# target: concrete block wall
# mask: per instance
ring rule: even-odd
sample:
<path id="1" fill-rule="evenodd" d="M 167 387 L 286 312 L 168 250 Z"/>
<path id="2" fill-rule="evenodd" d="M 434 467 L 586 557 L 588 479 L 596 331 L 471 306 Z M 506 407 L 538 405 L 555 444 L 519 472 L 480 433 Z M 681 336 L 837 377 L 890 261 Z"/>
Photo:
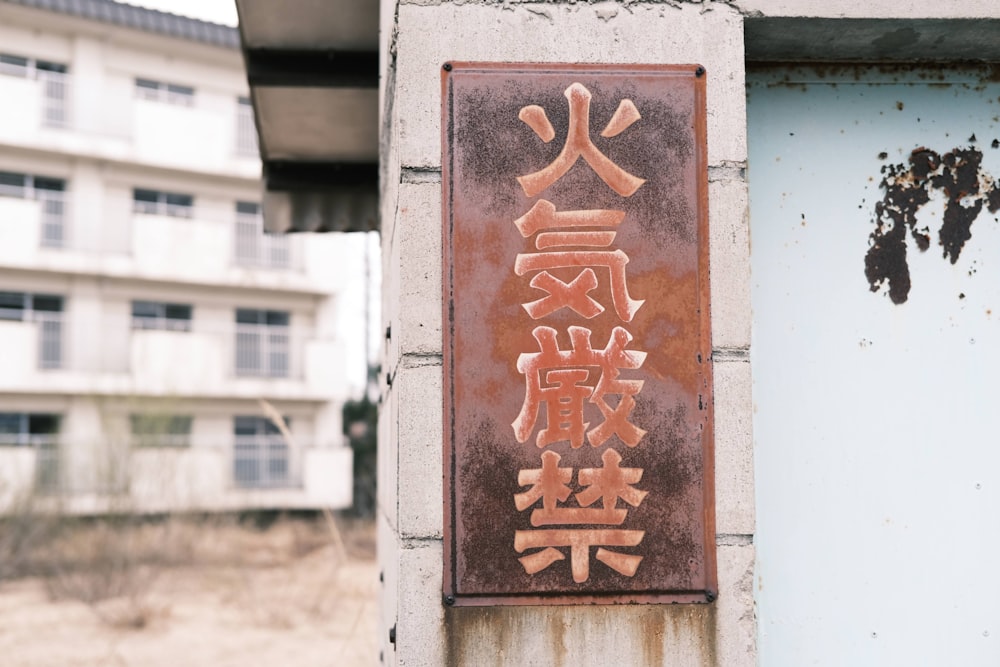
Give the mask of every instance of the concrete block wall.
<path id="1" fill-rule="evenodd" d="M 750 331 L 743 28 L 741 12 L 724 3 L 582 3 L 408 2 L 382 1 L 382 211 L 385 341 L 380 425 L 379 550 L 383 584 L 380 641 L 384 665 L 599 665 L 618 664 L 753 665 L 756 659 L 753 602 L 753 506 L 749 348 Z M 442 602 L 442 428 L 440 67 L 447 61 L 701 63 L 708 71 L 708 146 L 715 374 L 719 599 L 713 605 L 560 607 L 446 608 Z"/>
<path id="2" fill-rule="evenodd" d="M 751 326 L 745 79 L 745 58 L 769 53 L 767 44 L 743 44 L 747 22 L 795 18 L 801 27 L 816 19 L 888 19 L 879 29 L 886 33 L 914 20 L 946 33 L 950 28 L 933 20 L 1000 19 L 994 0 L 961 2 L 864 0 L 638 0 L 626 3 L 561 0 L 382 0 L 382 214 L 386 342 L 381 423 L 379 557 L 384 573 L 380 637 L 384 665 L 753 665 L 757 661 L 753 582 L 755 522 L 750 346 Z M 440 66 L 448 60 L 514 62 L 699 63 L 707 69 L 710 249 L 716 437 L 716 538 L 720 592 L 715 604 L 682 606 L 446 608 L 442 603 L 441 375 Z M 782 36 L 803 59 L 830 59 L 830 49 L 877 61 L 905 55 L 908 44 L 872 43 L 870 23 L 856 27 L 826 44 L 788 34 Z M 963 39 L 957 39 L 932 54 L 941 59 L 962 59 Z M 933 41 L 939 33 L 928 32 L 918 38 Z"/>

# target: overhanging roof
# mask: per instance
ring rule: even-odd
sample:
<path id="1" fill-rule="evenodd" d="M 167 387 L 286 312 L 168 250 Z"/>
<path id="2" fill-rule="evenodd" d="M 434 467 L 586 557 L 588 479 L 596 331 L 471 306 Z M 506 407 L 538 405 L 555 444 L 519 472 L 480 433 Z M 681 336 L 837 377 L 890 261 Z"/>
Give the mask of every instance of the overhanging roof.
<path id="1" fill-rule="evenodd" d="M 271 231 L 365 231 L 377 228 L 378 172 L 378 2 L 367 0 L 236 0 L 243 51 L 259 135 L 265 182 L 264 212 L 265 226 Z"/>

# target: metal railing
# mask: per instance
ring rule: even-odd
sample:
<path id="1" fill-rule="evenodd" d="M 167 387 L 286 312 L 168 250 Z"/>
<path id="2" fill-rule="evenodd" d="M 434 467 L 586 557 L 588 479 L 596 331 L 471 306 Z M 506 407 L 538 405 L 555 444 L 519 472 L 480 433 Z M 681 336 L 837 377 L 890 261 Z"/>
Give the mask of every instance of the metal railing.
<path id="1" fill-rule="evenodd" d="M 288 488 L 300 485 L 299 475 L 293 468 L 290 448 L 281 435 L 256 435 L 254 436 L 236 436 L 233 445 L 233 485 L 239 488 Z"/>
<path id="2" fill-rule="evenodd" d="M 34 485 L 37 490 L 44 492 L 53 492 L 59 490 L 60 486 L 59 444 L 57 434 L 6 433 L 0 435 L 0 447 L 27 447 L 33 449 L 35 453 Z"/>
<path id="3" fill-rule="evenodd" d="M 71 80 L 68 74 L 50 71 L 37 70 L 37 79 L 42 87 L 42 124 L 47 127 L 63 128 L 70 126 L 70 86 Z"/>
<path id="4" fill-rule="evenodd" d="M 64 367 L 65 360 L 64 347 L 64 313 L 32 311 L 31 318 L 38 326 L 38 365 L 40 369 L 59 369 Z"/>
<path id="5" fill-rule="evenodd" d="M 41 243 L 42 247 L 61 248 L 66 247 L 68 240 L 67 209 L 67 194 L 63 191 L 38 189 L 34 191 L 35 197 L 41 206 Z"/>
<path id="6" fill-rule="evenodd" d="M 61 489 L 62 485 L 61 480 L 60 449 L 58 439 L 54 436 L 31 436 L 32 440 L 31 446 L 35 449 L 35 483 L 36 489 L 42 492 L 55 492 Z"/>
<path id="7" fill-rule="evenodd" d="M 277 269 L 286 269 L 292 267 L 292 253 L 291 238 L 286 235 L 269 235 L 264 233 L 261 214 L 237 213 L 234 228 L 234 257 L 236 265 Z"/>
<path id="8" fill-rule="evenodd" d="M 290 376 L 291 334 L 290 327 L 249 324 L 235 324 L 235 362 L 234 371 L 237 376 L 282 378 Z"/>
<path id="9" fill-rule="evenodd" d="M 258 139 L 253 110 L 250 105 L 243 104 L 239 104 L 237 108 L 236 129 L 236 140 L 235 151 L 238 156 L 254 157 L 258 157 Z"/>

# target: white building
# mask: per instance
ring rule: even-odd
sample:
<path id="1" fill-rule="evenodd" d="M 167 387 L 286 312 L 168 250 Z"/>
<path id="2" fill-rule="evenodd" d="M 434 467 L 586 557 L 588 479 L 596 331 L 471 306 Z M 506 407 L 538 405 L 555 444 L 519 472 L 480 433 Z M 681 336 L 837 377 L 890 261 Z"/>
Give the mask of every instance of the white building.
<path id="1" fill-rule="evenodd" d="M 27 495 L 56 497 L 72 511 L 102 511 L 124 500 L 139 510 L 248 508 L 345 507 L 351 501 L 351 453 L 342 435 L 340 409 L 350 390 L 345 375 L 346 342 L 336 329 L 345 307 L 334 292 L 347 292 L 340 276 L 362 277 L 362 255 L 332 237 L 264 236 L 260 216 L 261 184 L 256 135 L 236 29 L 102 0 L 3 0 L 0 9 L 0 501 L 9 508 Z"/>

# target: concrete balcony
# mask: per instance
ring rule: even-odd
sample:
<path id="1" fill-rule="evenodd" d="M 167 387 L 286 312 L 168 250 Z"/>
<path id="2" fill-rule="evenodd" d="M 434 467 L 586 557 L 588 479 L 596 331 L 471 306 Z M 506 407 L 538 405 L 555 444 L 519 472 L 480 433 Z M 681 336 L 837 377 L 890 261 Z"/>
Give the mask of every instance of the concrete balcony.
<path id="1" fill-rule="evenodd" d="M 260 217 L 219 211 L 191 211 L 190 218 L 165 211 L 146 211 L 136 210 L 132 217 L 130 254 L 134 262 L 134 274 L 140 277 L 214 283 L 258 283 L 262 285 L 281 284 L 275 274 L 301 273 L 303 267 L 300 244 L 290 237 L 264 236 Z M 264 274 L 256 280 L 254 274 Z"/>
<path id="2" fill-rule="evenodd" d="M 323 402 L 339 398 L 343 388 L 338 383 L 344 363 L 338 341 L 314 338 L 310 332 L 294 327 L 235 324 L 210 328 L 195 322 L 191 330 L 168 330 L 133 328 L 131 322 L 108 318 L 82 326 L 62 313 L 34 313 L 20 321 L 0 320 L 0 347 L 21 351 L 16 355 L 0 355 L 0 392 L 153 396 L 182 396 Z"/>
<path id="3" fill-rule="evenodd" d="M 115 200 L 105 202 L 104 212 L 78 208 L 71 192 L 35 190 L 28 199 L 20 193 L 0 189 L 0 267 L 227 286 L 293 291 L 313 294 L 328 293 L 329 287 L 309 275 L 315 265 L 306 261 L 306 238 L 264 234 L 261 216 L 217 207 L 193 207 L 182 211 L 172 207 L 151 207 Z"/>
<path id="4" fill-rule="evenodd" d="M 260 163 L 255 150 L 256 132 L 251 119 L 247 122 L 247 108 L 235 98 L 215 96 L 209 91 L 196 97 L 191 105 L 171 103 L 167 100 L 153 100 L 134 94 L 131 81 L 107 81 L 98 100 L 92 90 L 80 89 L 70 74 L 45 71 L 10 71 L 0 73 L 0 144 L 86 156 L 113 161 L 138 163 L 165 168 L 255 179 L 260 178 Z"/>
<path id="5" fill-rule="evenodd" d="M 60 191 L 34 190 L 29 198 L 17 188 L 0 186 L 0 264 L 30 265 L 41 261 L 41 255 L 50 249 L 63 249 L 71 246 L 70 234 L 72 230 L 69 193 Z"/>
<path id="6" fill-rule="evenodd" d="M 84 441 L 68 441 L 57 436 L 32 436 L 22 441 L 0 441 L 0 514 L 29 510 L 56 511 L 77 514 L 116 512 L 222 511 L 260 508 L 289 509 L 347 508 L 352 502 L 352 451 L 346 446 L 318 447 L 310 443 L 284 443 L 280 437 L 266 436 L 190 442 L 183 446 L 146 446 L 108 441 L 98 437 Z"/>

